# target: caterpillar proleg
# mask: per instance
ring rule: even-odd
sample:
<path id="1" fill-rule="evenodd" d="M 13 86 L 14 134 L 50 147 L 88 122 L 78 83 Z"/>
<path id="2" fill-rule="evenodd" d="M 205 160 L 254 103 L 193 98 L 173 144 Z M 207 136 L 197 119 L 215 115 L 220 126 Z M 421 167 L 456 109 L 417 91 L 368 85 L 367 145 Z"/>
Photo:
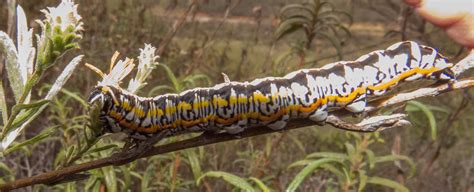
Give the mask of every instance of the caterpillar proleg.
<path id="1" fill-rule="evenodd" d="M 161 95 L 151 98 L 140 97 L 130 93 L 116 86 L 98 86 L 90 93 L 89 103 L 102 102 L 101 120 L 105 121 L 109 132 L 126 132 L 136 138 L 145 138 L 153 135 L 163 130 L 169 130 L 169 136 L 187 132 L 214 130 L 232 133 L 238 133 L 249 127 L 258 125 L 267 126 L 273 129 L 282 129 L 290 119 L 305 118 L 318 122 L 324 122 L 329 111 L 334 108 L 343 108 L 355 113 L 363 112 L 367 102 L 367 98 L 380 96 L 401 82 L 422 79 L 447 80 L 454 80 L 455 78 L 451 70 L 452 64 L 433 48 L 410 41 L 395 43 L 384 50 L 378 50 L 362 56 L 354 61 L 342 61 L 328 64 L 320 68 L 298 70 L 281 77 L 269 77 L 257 79 L 249 82 L 241 82 L 227 81 L 212 87 L 191 89 L 178 94 L 169 94 Z"/>

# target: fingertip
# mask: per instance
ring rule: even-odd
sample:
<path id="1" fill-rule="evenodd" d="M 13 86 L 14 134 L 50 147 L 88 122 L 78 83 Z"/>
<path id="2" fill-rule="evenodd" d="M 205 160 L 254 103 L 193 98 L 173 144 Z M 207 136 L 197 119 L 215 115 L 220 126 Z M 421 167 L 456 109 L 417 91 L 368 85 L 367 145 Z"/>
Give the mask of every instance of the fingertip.
<path id="1" fill-rule="evenodd" d="M 422 3 L 422 0 L 404 0 L 405 4 L 407 4 L 414 7 L 420 7 Z"/>

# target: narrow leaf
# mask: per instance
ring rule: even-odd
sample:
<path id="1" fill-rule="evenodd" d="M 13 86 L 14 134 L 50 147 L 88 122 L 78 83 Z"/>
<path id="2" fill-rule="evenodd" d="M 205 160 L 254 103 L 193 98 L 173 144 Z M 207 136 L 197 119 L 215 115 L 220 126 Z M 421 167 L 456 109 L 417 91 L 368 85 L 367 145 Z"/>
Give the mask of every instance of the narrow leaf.
<path id="1" fill-rule="evenodd" d="M 366 153 L 369 165 L 369 169 L 373 169 L 375 165 L 376 161 L 375 163 L 375 155 L 373 151 L 369 149 L 366 149 L 365 152 Z"/>
<path id="2" fill-rule="evenodd" d="M 373 184 L 380 185 L 392 188 L 400 192 L 409 192 L 409 189 L 399 183 L 389 179 L 378 177 L 370 177 L 369 179 L 368 177 L 367 183 Z"/>
<path id="3" fill-rule="evenodd" d="M 250 177 L 249 179 L 254 182 L 255 182 L 262 192 L 269 192 L 272 190 L 267 186 L 259 179 L 254 177 Z"/>
<path id="4" fill-rule="evenodd" d="M 344 160 L 348 159 L 348 156 L 346 154 L 333 152 L 314 152 L 316 153 L 312 153 L 306 156 L 306 158 L 331 158 Z"/>
<path id="5" fill-rule="evenodd" d="M 402 155 L 387 155 L 385 156 L 375 157 L 375 163 L 391 162 L 393 161 L 402 160 L 404 161 L 410 165 L 410 171 L 408 177 L 411 177 L 415 174 L 416 170 L 416 165 L 412 159 L 406 156 Z"/>
<path id="6" fill-rule="evenodd" d="M 414 101 L 409 101 L 408 104 L 416 107 L 420 109 L 425 115 L 428 119 L 430 125 L 431 131 L 431 136 L 432 140 L 436 140 L 437 134 L 437 128 L 436 119 L 434 115 L 430 109 L 424 104 L 420 102 Z"/>
<path id="7" fill-rule="evenodd" d="M 5 154 L 7 154 L 16 150 L 24 146 L 25 146 L 37 143 L 50 136 L 56 129 L 56 127 L 52 127 L 42 131 L 42 132 L 37 135 L 21 143 L 14 145 L 6 150 L 5 149 Z"/>
<path id="8" fill-rule="evenodd" d="M 0 52 L 6 56 L 6 65 L 5 67 L 8 75 L 8 79 L 10 83 L 10 85 L 13 91 L 15 99 L 15 101 L 18 101 L 22 93 L 24 86 L 24 82 L 27 81 L 22 79 L 20 66 L 18 64 L 18 55 L 17 50 L 13 41 L 5 32 L 1 31 L 0 32 Z"/>
<path id="9" fill-rule="evenodd" d="M 72 59 L 63 71 L 56 80 L 52 87 L 47 94 L 45 98 L 47 100 L 51 100 L 59 91 L 64 85 L 72 74 L 77 66 L 80 62 L 82 59 L 84 55 L 79 55 Z"/>
<path id="10" fill-rule="evenodd" d="M 165 71 L 167 75 L 169 80 L 171 81 L 173 85 L 175 90 L 178 92 L 182 91 L 181 88 L 181 86 L 178 80 L 172 71 L 167 65 L 163 64 L 159 64 L 158 66 L 161 66 Z"/>
<path id="11" fill-rule="evenodd" d="M 188 159 L 189 163 L 190 166 L 194 176 L 194 179 L 197 180 L 201 177 L 202 174 L 201 169 L 200 162 L 198 158 L 197 154 L 194 147 L 191 149 L 185 150 L 184 152 Z"/>
<path id="12" fill-rule="evenodd" d="M 359 185 L 358 190 L 359 192 L 364 191 L 366 184 L 367 184 L 368 176 L 367 176 L 365 171 L 363 170 L 359 170 Z"/>
<path id="13" fill-rule="evenodd" d="M 199 185 L 203 178 L 207 177 L 211 177 L 220 178 L 224 180 L 230 184 L 241 189 L 245 191 L 255 191 L 255 190 L 245 179 L 230 173 L 218 171 L 209 171 L 211 172 L 207 172 L 200 177 L 197 181 L 198 185 Z"/>
<path id="14" fill-rule="evenodd" d="M 306 177 L 312 173 L 318 168 L 325 164 L 333 162 L 338 162 L 338 160 L 336 159 L 327 158 L 323 159 L 317 160 L 308 165 L 296 175 L 289 185 L 286 191 L 291 192 L 295 191 L 300 185 Z"/>

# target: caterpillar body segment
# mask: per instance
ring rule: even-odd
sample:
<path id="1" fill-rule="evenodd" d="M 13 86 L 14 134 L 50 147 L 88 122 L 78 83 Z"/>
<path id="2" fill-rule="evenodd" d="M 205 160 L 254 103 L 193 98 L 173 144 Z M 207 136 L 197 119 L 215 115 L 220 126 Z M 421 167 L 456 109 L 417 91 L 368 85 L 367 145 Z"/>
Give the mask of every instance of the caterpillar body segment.
<path id="1" fill-rule="evenodd" d="M 164 130 L 169 130 L 169 134 L 173 135 L 188 132 L 213 130 L 234 133 L 240 132 L 246 128 L 257 125 L 264 125 L 274 129 L 281 129 L 285 127 L 289 119 L 306 118 L 318 122 L 325 121 L 329 110 L 335 108 L 343 108 L 355 113 L 363 112 L 368 98 L 382 95 L 393 87 L 404 81 L 413 81 L 418 79 L 455 80 L 451 69 L 452 65 L 447 59 L 432 48 L 409 41 L 394 44 L 385 50 L 378 50 L 362 56 L 354 61 L 343 61 L 332 63 L 316 69 L 303 69 L 290 73 L 283 77 L 270 77 L 258 79 L 248 82 L 235 82 L 227 80 L 223 83 L 207 88 L 195 88 L 179 94 L 166 94 L 151 98 L 139 97 L 115 86 L 97 86 L 88 98 L 90 103 L 98 101 L 102 102 L 101 119 L 106 122 L 108 131 L 115 132 L 124 131 L 137 138 L 145 138 Z"/>

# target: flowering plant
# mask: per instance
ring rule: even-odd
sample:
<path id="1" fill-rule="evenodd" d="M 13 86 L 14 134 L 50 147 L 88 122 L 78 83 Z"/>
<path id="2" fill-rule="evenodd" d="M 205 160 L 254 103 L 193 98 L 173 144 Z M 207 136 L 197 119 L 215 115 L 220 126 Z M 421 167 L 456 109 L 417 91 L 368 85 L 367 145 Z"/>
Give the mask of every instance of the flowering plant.
<path id="1" fill-rule="evenodd" d="M 82 38 L 83 24 L 80 16 L 77 11 L 77 5 L 70 0 L 64 0 L 56 7 L 50 7 L 46 10 L 41 10 L 45 16 L 45 20 L 37 20 L 41 27 L 41 33 L 36 35 L 36 48 L 33 44 L 33 30 L 28 28 L 26 16 L 21 6 L 17 6 L 17 45 L 15 46 L 12 39 L 4 32 L 0 31 L 0 51 L 6 54 L 6 67 L 9 81 L 14 97 L 14 104 L 12 108 L 8 110 L 5 91 L 0 85 L 0 110 L 2 117 L 0 124 L 1 131 L 0 136 L 0 151 L 5 153 L 6 149 L 16 147 L 11 145 L 25 127 L 38 115 L 46 108 L 47 104 L 59 91 L 72 74 L 76 67 L 80 62 L 83 56 L 81 55 L 74 57 L 70 62 L 56 80 L 52 87 L 44 98 L 36 101 L 30 101 L 31 91 L 38 83 L 45 70 L 52 66 L 58 58 L 70 49 L 78 48 L 78 40 Z M 21 143 L 16 145 L 21 147 Z"/>

